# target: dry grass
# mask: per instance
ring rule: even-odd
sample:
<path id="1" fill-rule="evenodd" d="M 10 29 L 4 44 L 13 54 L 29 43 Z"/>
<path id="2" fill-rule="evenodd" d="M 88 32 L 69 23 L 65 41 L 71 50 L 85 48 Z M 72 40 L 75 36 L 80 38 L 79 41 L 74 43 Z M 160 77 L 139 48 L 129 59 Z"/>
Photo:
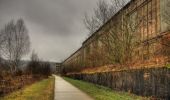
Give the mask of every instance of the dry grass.
<path id="1" fill-rule="evenodd" d="M 83 74 L 81 73 L 86 74 L 100 73 L 103 72 L 119 71 L 130 70 L 143 69 L 148 68 L 146 69 L 151 68 L 160 68 L 165 67 L 165 61 L 167 61 L 163 59 L 165 58 L 158 57 L 160 58 L 156 58 L 145 61 L 139 61 L 131 64 L 123 65 L 115 64 L 102 66 L 96 67 L 91 67 L 87 68 L 89 67 L 83 69 L 79 72 L 75 72 L 67 73 L 68 75 L 73 74 Z M 128 66 L 130 67 L 127 67 Z"/>
<path id="2" fill-rule="evenodd" d="M 0 100 L 53 100 L 54 94 L 54 77 L 49 77 L 51 78 L 45 79 L 43 80 L 25 88 L 16 92 L 14 92 L 8 95 L 3 98 L 0 98 Z"/>
<path id="3" fill-rule="evenodd" d="M 26 75 L 16 76 L 9 74 L 7 74 L 3 76 L 1 80 L 0 78 L 0 96 L 6 95 L 10 93 L 21 89 L 25 87 L 26 86 L 28 86 L 38 81 L 43 79 L 43 77 L 37 76 L 39 77 L 35 77 L 31 75 Z"/>

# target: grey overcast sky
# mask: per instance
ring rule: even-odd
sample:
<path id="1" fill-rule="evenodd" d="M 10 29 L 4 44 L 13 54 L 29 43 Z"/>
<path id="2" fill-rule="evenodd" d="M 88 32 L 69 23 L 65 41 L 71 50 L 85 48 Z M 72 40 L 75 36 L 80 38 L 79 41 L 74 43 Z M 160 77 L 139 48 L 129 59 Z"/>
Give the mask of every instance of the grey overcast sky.
<path id="1" fill-rule="evenodd" d="M 31 49 L 34 49 L 42 59 L 47 60 L 59 62 L 65 59 L 77 49 L 81 46 L 81 44 L 87 37 L 87 31 L 84 26 L 82 21 L 84 13 L 84 12 L 88 12 L 90 13 L 96 5 L 96 0 L 0 0 L 0 28 L 1 28 L 12 19 L 16 20 L 16 19 L 20 18 L 24 18 L 27 28 L 28 28 L 31 41 Z M 28 55 L 25 59 L 29 59 Z"/>
<path id="2" fill-rule="evenodd" d="M 97 0 L 0 0 L 0 28 L 3 28 L 4 25 L 12 19 L 16 20 L 16 19 L 20 18 L 24 18 L 27 28 L 28 28 L 31 41 L 31 48 L 35 50 L 38 54 L 41 59 L 52 61 L 59 62 L 65 59 L 69 56 L 80 47 L 82 42 L 87 38 L 88 32 L 84 26 L 82 20 L 85 12 L 90 13 L 92 13 L 92 10 L 95 8 Z M 28 55 L 25 59 L 29 59 Z"/>

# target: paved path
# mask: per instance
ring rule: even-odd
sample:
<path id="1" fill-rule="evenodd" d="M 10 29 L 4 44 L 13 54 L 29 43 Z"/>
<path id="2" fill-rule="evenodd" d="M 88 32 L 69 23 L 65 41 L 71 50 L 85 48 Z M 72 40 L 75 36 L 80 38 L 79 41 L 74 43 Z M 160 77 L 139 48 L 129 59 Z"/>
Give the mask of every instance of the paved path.
<path id="1" fill-rule="evenodd" d="M 93 100 L 93 99 L 78 89 L 66 81 L 60 77 L 59 76 L 55 76 L 55 96 L 54 100 Z"/>

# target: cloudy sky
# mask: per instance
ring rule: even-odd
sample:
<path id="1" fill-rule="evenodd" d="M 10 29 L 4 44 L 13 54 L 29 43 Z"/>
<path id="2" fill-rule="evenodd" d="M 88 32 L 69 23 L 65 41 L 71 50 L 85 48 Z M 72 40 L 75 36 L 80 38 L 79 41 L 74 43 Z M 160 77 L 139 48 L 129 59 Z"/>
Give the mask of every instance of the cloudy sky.
<path id="1" fill-rule="evenodd" d="M 80 47 L 82 42 L 87 38 L 88 33 L 85 27 L 84 27 L 82 19 L 85 12 L 91 13 L 93 9 L 96 5 L 97 0 L 0 0 L 0 28 L 1 28 L 12 19 L 16 20 L 19 18 L 23 18 L 29 31 L 29 33 L 31 40 L 31 44 L 32 42 L 31 48 L 35 50 L 42 59 L 47 60 L 59 62 L 65 59 Z M 25 59 L 29 59 L 28 55 Z"/>
<path id="2" fill-rule="evenodd" d="M 7 23 L 12 19 L 16 20 L 20 18 L 23 18 L 27 27 L 28 28 L 31 41 L 31 49 L 36 51 L 38 53 L 39 57 L 45 60 L 53 61 L 58 62 L 65 60 L 68 57 L 80 47 L 82 43 L 88 36 L 88 32 L 85 27 L 83 23 L 84 13 L 86 12 L 90 14 L 92 14 L 94 8 L 96 8 L 96 4 L 98 0 L 0 0 L 0 30 Z M 29 59 L 30 54 L 23 58 L 25 59 Z M 106 0 L 109 1 L 111 0 Z"/>

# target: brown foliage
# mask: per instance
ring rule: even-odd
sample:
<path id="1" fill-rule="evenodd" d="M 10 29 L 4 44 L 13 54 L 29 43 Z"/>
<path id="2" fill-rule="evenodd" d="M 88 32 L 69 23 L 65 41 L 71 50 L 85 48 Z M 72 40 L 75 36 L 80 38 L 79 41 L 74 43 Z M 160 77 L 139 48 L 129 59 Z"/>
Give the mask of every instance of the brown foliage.
<path id="1" fill-rule="evenodd" d="M 44 77 L 40 76 L 25 75 L 18 76 L 12 77 L 14 76 L 8 73 L 3 74 L 5 75 L 1 75 L 2 78 L 0 80 L 0 96 L 3 96 L 7 94 L 17 90 L 20 89 L 21 89 L 27 85 L 29 85 L 37 81 L 42 79 Z"/>

